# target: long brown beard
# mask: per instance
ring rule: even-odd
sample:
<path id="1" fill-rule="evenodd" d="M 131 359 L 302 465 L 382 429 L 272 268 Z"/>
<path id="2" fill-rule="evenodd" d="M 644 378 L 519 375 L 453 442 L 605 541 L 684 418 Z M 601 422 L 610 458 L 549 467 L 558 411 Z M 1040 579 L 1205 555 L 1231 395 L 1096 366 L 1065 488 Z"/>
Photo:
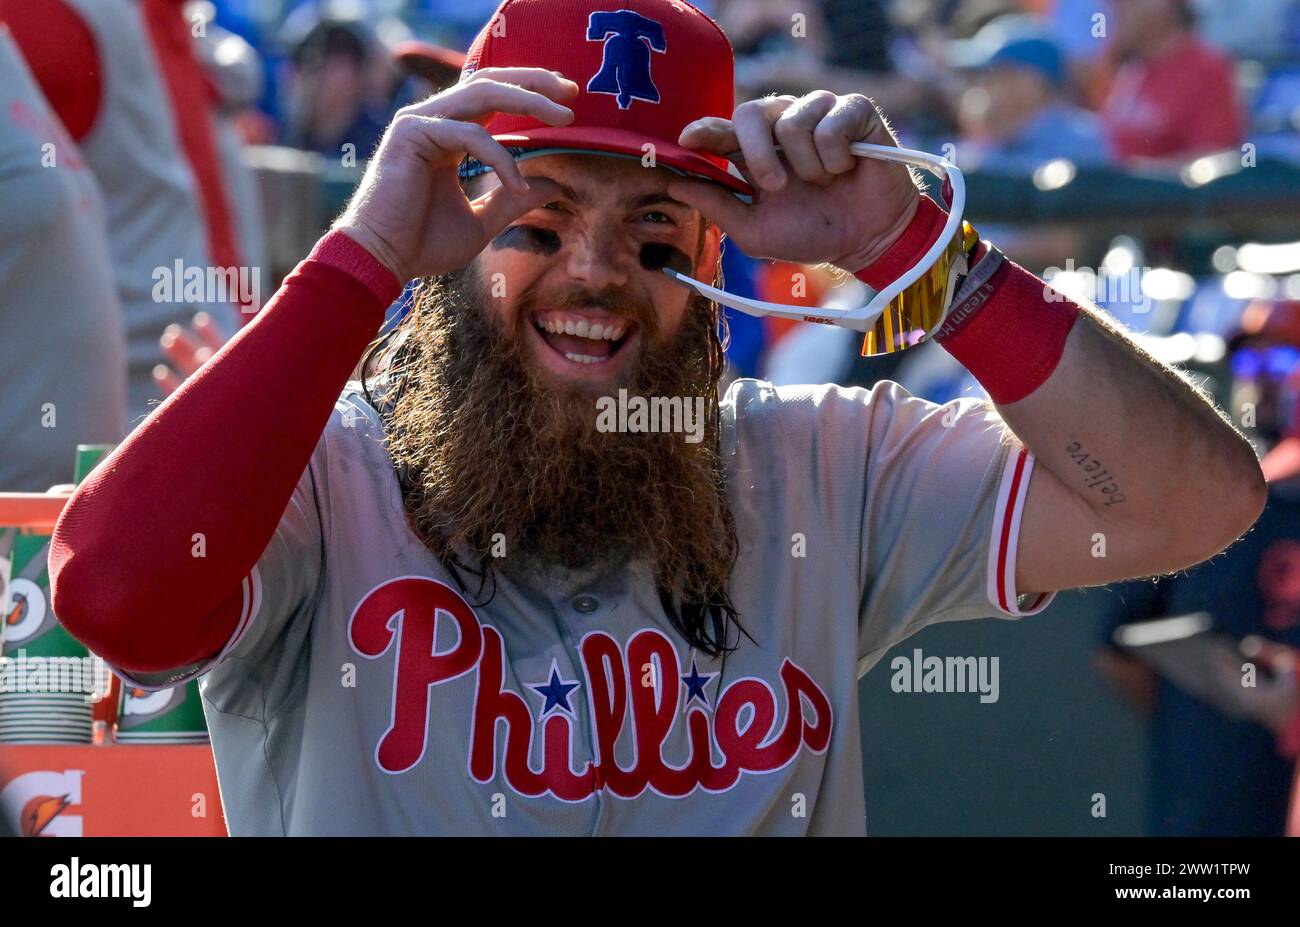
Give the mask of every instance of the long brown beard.
<path id="1" fill-rule="evenodd" d="M 622 385 L 630 396 L 704 398 L 703 440 L 691 444 L 682 433 L 603 432 L 597 429 L 596 394 L 535 381 L 530 373 L 522 326 L 531 324 L 526 293 L 510 333 L 486 309 L 484 288 L 471 270 L 425 281 L 379 366 L 389 382 L 378 400 L 411 529 L 463 584 L 462 573 L 477 574 L 479 596 L 490 582 L 494 571 L 554 567 L 574 570 L 614 566 L 635 557 L 653 563 L 661 600 L 670 617 L 691 644 L 712 655 L 730 649 L 728 627 L 737 617 L 726 592 L 738 550 L 734 522 L 727 504 L 719 440 L 718 384 L 723 371 L 715 304 L 695 296 L 676 335 L 666 343 L 657 337 L 653 308 L 581 290 L 548 299 L 548 309 L 596 303 L 636 319 L 642 326 L 642 352 Z"/>

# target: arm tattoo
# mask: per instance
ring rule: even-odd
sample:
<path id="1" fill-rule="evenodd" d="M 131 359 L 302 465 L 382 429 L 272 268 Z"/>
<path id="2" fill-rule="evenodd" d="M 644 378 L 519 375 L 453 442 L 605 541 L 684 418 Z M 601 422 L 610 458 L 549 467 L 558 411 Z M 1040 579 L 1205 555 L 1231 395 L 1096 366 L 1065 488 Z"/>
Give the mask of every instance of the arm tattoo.
<path id="1" fill-rule="evenodd" d="M 1106 506 L 1122 503 L 1126 498 L 1119 488 L 1117 483 L 1098 458 L 1084 451 L 1080 442 L 1074 441 L 1067 445 L 1066 451 L 1082 472 L 1084 484 L 1089 489 L 1099 489 L 1102 494 L 1107 497 Z"/>

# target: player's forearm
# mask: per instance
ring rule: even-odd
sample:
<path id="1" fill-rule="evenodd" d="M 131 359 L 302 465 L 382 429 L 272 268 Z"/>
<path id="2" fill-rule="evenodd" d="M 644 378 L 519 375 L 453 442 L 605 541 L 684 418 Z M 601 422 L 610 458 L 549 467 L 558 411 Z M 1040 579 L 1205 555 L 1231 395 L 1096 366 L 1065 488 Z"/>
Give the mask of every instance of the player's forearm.
<path id="1" fill-rule="evenodd" d="M 394 279 L 377 274 L 347 268 L 350 260 L 366 260 L 355 244 L 334 242 L 334 247 L 299 266 L 261 314 L 149 417 L 72 497 L 57 526 L 51 550 L 50 571 L 54 607 L 69 630 L 106 657 L 121 663 L 124 642 L 151 647 L 155 653 L 143 661 L 134 653 L 126 665 L 155 662 L 178 664 L 215 653 L 232 629 L 202 623 L 239 585 L 265 548 L 316 445 L 336 399 L 362 351 L 380 325 L 387 299 L 401 290 Z"/>
<path id="2" fill-rule="evenodd" d="M 1030 515 L 1052 521 L 1041 537 L 1072 546 L 1075 529 L 1081 529 L 1077 548 L 1088 550 L 1098 531 L 1112 544 L 1106 560 L 1060 556 L 1055 570 L 1031 570 L 1027 590 L 1042 591 L 1179 569 L 1213 555 L 1239 536 L 1261 512 L 1267 490 L 1250 445 L 1177 373 L 1145 354 L 1117 329 L 1050 288 L 1042 280 L 981 243 L 972 270 L 935 338 L 984 385 L 1015 435 L 1031 450 L 1040 468 L 1030 486 L 1030 501 L 1046 499 Z M 939 236 L 947 215 L 928 197 L 923 197 L 904 231 L 858 276 L 876 289 L 914 263 Z"/>
<path id="3" fill-rule="evenodd" d="M 1069 303 L 1026 270 L 1010 264 L 998 279 L 993 295 L 958 334 L 943 342 L 986 385 L 1010 428 L 1048 472 L 1093 514 L 1085 520 L 1126 547 L 1143 551 L 1129 562 L 1142 563 L 1151 572 L 1180 568 L 1210 557 L 1240 535 L 1259 515 L 1267 491 L 1251 446 L 1182 376 L 1148 355 L 1100 315 Z"/>
<path id="4" fill-rule="evenodd" d="M 1045 468 L 1098 515 L 1098 524 L 1163 538 L 1162 549 L 1170 558 L 1164 569 L 1184 567 L 1213 555 L 1245 531 L 1262 511 L 1266 490 L 1255 455 L 1247 441 L 1179 374 L 1148 355 L 1101 317 L 1084 310 L 1069 335 L 1059 365 L 1046 382 L 1023 400 L 998 407 L 1005 421 Z"/>

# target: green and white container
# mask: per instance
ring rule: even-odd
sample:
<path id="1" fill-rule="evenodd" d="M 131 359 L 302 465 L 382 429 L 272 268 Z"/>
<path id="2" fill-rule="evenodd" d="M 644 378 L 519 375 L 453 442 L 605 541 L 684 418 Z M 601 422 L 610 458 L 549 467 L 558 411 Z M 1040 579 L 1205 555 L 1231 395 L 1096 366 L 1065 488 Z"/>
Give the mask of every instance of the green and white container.
<path id="1" fill-rule="evenodd" d="M 179 744 L 208 742 L 208 733 L 196 679 L 182 685 L 154 692 L 146 692 L 123 682 L 116 736 L 117 743 Z"/>
<path id="2" fill-rule="evenodd" d="M 107 454 L 115 448 L 115 444 L 77 444 L 74 473 L 74 482 L 80 484 Z"/>
<path id="3" fill-rule="evenodd" d="M 0 567 L 0 579 L 6 580 L 0 590 L 0 722 L 0 743 L 92 743 L 92 703 L 103 680 L 87 648 L 75 639 L 60 625 L 50 605 L 48 563 L 50 537 L 14 527 L 0 527 L 0 555 L 7 567 Z M 79 483 L 113 445 L 80 445 L 77 450 L 74 475 Z"/>

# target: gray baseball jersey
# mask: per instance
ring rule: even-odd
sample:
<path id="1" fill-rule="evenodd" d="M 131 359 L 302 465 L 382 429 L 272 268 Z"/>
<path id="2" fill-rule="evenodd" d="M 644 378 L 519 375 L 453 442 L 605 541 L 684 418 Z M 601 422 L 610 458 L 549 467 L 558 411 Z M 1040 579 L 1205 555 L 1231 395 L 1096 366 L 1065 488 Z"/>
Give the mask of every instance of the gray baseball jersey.
<path id="1" fill-rule="evenodd" d="M 244 616 L 226 649 L 209 664 L 176 673 L 170 684 L 198 674 L 231 834 L 865 834 L 866 822 L 857 698 L 859 678 L 893 645 L 929 623 L 993 615 L 1012 617 L 1040 611 L 1050 596 L 1021 604 L 1014 589 L 1015 542 L 1033 463 L 988 404 L 968 399 L 937 407 L 888 382 L 869 392 L 829 386 L 780 388 L 744 379 L 731 386 L 722 405 L 730 500 L 742 546 L 731 592 L 748 635 L 724 663 L 691 649 L 663 613 L 646 563 L 606 572 L 499 577 L 494 598 L 472 603 L 409 529 L 377 415 L 352 386 L 343 394 L 269 546 L 244 585 Z"/>
<path id="2" fill-rule="evenodd" d="M 165 75 L 150 42 L 140 6 L 135 0 L 68 0 L 94 37 L 102 70 L 103 99 L 93 127 L 80 141 L 85 158 L 103 191 L 113 268 L 125 323 L 129 414 L 140 417 L 150 411 L 149 402 L 162 397 L 151 376 L 154 365 L 167 361 L 158 340 L 169 323 L 187 325 L 195 312 L 206 309 L 227 332 L 238 328 L 238 311 L 230 301 L 212 302 L 223 295 L 199 291 L 185 297 L 181 281 L 197 269 L 206 274 L 211 263 L 197 182 L 183 151 L 169 101 Z"/>
<path id="3" fill-rule="evenodd" d="M 8 30 L 0 23 L 0 329 L 3 333 L 0 372 L 6 398 L 0 405 L 0 435 L 4 436 L 4 451 L 0 456 L 0 491 L 43 492 L 53 484 L 71 482 L 77 443 L 119 442 L 126 426 L 125 348 L 120 307 L 114 291 L 103 205 L 98 188 L 78 149 L 47 102 Z"/>

